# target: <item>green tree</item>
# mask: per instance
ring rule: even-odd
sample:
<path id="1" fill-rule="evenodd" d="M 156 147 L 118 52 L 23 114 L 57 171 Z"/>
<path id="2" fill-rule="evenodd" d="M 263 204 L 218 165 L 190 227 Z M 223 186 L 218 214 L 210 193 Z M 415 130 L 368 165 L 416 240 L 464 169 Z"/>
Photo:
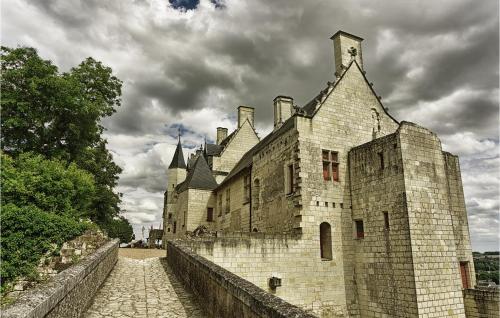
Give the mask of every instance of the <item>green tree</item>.
<path id="1" fill-rule="evenodd" d="M 104 118 L 111 115 L 120 104 L 121 88 L 122 82 L 112 74 L 112 69 L 89 57 L 76 67 L 65 73 L 59 73 L 58 68 L 49 61 L 40 58 L 34 48 L 13 48 L 1 47 L 1 71 L 0 84 L 2 88 L 1 111 L 2 118 L 1 127 L 2 131 L 1 140 L 2 151 L 15 157 L 24 152 L 36 152 L 50 159 L 58 159 L 73 163 L 92 174 L 95 179 L 96 194 L 89 210 L 89 216 L 98 223 L 104 223 L 118 215 L 120 198 L 119 194 L 113 191 L 122 169 L 113 162 L 112 156 L 106 147 L 106 142 L 101 135 L 104 129 L 100 122 Z"/>
<path id="2" fill-rule="evenodd" d="M 121 243 L 128 243 L 132 241 L 133 237 L 133 229 L 128 220 L 124 217 L 120 217 L 112 220 L 108 222 L 104 225 L 104 229 L 105 229 L 110 237 L 115 238 L 119 238 Z"/>
<path id="3" fill-rule="evenodd" d="M 96 194 L 93 175 L 86 171 L 79 168 L 73 163 L 67 165 L 62 161 L 45 159 L 41 154 L 22 153 L 14 159 L 5 154 L 1 154 L 1 169 L 2 191 L 1 202 L 3 206 L 10 203 L 20 207 L 27 206 L 35 206 L 43 211 L 75 218 L 88 216 Z"/>

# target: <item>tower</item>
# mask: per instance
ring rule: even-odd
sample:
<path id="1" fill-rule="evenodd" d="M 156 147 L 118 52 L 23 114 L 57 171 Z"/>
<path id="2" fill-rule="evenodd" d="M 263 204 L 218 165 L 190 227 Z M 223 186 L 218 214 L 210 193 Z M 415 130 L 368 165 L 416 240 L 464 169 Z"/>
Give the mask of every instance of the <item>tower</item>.
<path id="1" fill-rule="evenodd" d="M 180 137 L 180 133 L 179 132 L 178 143 L 173 158 L 167 170 L 167 180 L 168 182 L 164 200 L 163 223 L 163 245 L 166 245 L 166 240 L 176 232 L 176 225 L 175 205 L 176 196 L 175 195 L 175 187 L 186 179 L 186 165 L 183 154 Z"/>

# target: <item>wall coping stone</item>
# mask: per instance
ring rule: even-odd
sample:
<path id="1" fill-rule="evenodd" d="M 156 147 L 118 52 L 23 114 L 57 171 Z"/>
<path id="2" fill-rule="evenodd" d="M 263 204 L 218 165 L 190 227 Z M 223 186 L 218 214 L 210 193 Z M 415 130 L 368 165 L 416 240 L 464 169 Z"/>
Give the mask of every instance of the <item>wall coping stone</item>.
<path id="1" fill-rule="evenodd" d="M 263 317 L 284 318 L 310 318 L 317 317 L 300 308 L 287 302 L 282 299 L 267 292 L 248 281 L 232 273 L 218 265 L 212 262 L 192 251 L 186 243 L 180 240 L 168 241 L 168 247 L 178 250 L 181 253 L 188 256 L 187 259 L 193 263 L 198 263 L 203 270 L 210 273 L 210 276 L 219 284 L 227 289 L 230 294 L 252 309 L 255 313 Z M 167 260 L 169 257 L 169 253 L 167 253 Z"/>
<path id="2" fill-rule="evenodd" d="M 119 243 L 119 239 L 114 239 L 103 245 L 92 254 L 83 260 L 58 274 L 46 283 L 42 284 L 20 296 L 14 303 L 9 305 L 2 310 L 2 318 L 36 318 L 45 316 L 58 304 L 88 275 L 104 260 L 113 249 L 118 247 Z"/>

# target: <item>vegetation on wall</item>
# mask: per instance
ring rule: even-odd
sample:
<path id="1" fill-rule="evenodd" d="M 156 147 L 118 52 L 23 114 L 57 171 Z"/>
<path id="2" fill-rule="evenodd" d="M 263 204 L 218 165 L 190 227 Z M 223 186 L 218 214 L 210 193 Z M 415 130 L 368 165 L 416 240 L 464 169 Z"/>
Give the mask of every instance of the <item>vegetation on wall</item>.
<path id="1" fill-rule="evenodd" d="M 120 195 L 115 190 L 121 168 L 115 164 L 102 135 L 104 129 L 100 122 L 104 118 L 113 114 L 120 103 L 122 82 L 112 74 L 112 70 L 90 57 L 67 72 L 62 72 L 50 61 L 40 58 L 35 49 L 23 47 L 12 49 L 3 46 L 0 51 L 1 65 L 0 84 L 2 88 L 1 103 L 1 172 L 2 194 L 1 226 L 2 290 L 17 277 L 33 275 L 37 261 L 52 244 L 59 245 L 82 233 L 89 224 L 87 220 L 95 222 L 111 236 L 126 240 L 133 229 L 126 220 L 119 216 Z"/>

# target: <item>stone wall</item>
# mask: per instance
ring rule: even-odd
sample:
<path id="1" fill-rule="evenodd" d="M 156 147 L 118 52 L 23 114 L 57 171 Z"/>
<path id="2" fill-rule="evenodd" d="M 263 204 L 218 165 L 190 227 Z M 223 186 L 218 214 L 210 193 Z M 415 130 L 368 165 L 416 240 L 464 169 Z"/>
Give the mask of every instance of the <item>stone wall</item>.
<path id="1" fill-rule="evenodd" d="M 14 303 L 10 305 L 2 311 L 2 318 L 37 318 L 41 317 L 56 318 L 80 317 L 89 306 L 93 297 L 112 269 L 117 261 L 119 240 L 116 239 L 99 248 L 96 252 L 79 263 L 71 267 L 60 273 L 47 283 L 40 286 L 22 296 Z"/>
<path id="2" fill-rule="evenodd" d="M 202 306 L 211 317 L 223 318 L 230 317 L 245 317 L 252 318 L 256 317 L 283 318 L 287 317 L 304 318 L 313 318 L 314 316 L 268 293 L 251 283 L 196 254 L 179 242 L 169 241 L 167 245 L 167 260 L 170 266 L 176 274 L 178 278 L 194 292 Z"/>
<path id="3" fill-rule="evenodd" d="M 463 294 L 465 306 L 465 312 L 467 318 L 496 318 L 500 317 L 500 290 L 489 290 L 467 289 L 463 290 Z"/>
<path id="4" fill-rule="evenodd" d="M 307 310 L 311 310 L 317 315 L 323 317 L 348 317 L 343 296 L 344 290 L 341 284 L 343 272 L 339 262 L 338 254 L 328 261 L 321 258 L 319 240 L 307 240 L 298 235 L 269 234 L 259 233 L 227 233 L 215 238 L 202 238 L 182 241 L 183 245 L 188 247 L 197 254 L 250 282 L 262 289 L 292 304 Z M 281 286 L 274 290 L 269 287 L 269 277 L 281 278 Z"/>

